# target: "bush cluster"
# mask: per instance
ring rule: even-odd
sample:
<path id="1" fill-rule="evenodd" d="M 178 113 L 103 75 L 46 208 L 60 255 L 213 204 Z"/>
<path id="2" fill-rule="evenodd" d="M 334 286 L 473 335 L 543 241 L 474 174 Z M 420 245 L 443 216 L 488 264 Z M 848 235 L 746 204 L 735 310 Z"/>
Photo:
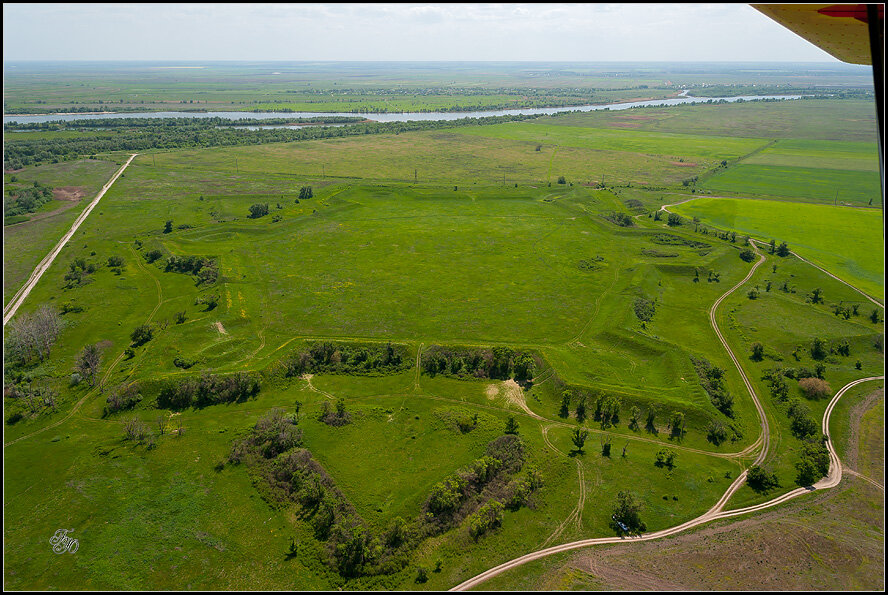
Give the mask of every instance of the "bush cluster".
<path id="1" fill-rule="evenodd" d="M 394 374 L 408 369 L 413 365 L 406 346 L 397 344 L 355 344 L 325 341 L 318 342 L 282 361 L 288 377 L 299 376 L 305 373 L 320 373 L 362 375 L 373 375 Z"/>
<path id="2" fill-rule="evenodd" d="M 482 378 L 506 380 L 512 378 L 522 382 L 534 377 L 536 362 L 530 353 L 503 347 L 496 347 L 485 349 L 473 349 L 433 345 L 422 352 L 421 363 L 422 372 L 430 376 L 441 375 L 459 378 Z"/>
<path id="3" fill-rule="evenodd" d="M 733 397 L 728 391 L 724 381 L 725 370 L 713 365 L 704 357 L 698 358 L 691 356 L 691 359 L 702 386 L 709 396 L 712 403 L 716 408 L 727 416 L 733 418 Z"/>
<path id="4" fill-rule="evenodd" d="M 260 390 L 260 384 L 258 379 L 244 372 L 240 372 L 229 376 L 214 375 L 207 373 L 198 378 L 190 378 L 162 388 L 157 398 L 157 404 L 159 408 L 175 410 L 180 410 L 190 407 L 200 407 L 222 403 L 241 402 L 257 394 Z"/>

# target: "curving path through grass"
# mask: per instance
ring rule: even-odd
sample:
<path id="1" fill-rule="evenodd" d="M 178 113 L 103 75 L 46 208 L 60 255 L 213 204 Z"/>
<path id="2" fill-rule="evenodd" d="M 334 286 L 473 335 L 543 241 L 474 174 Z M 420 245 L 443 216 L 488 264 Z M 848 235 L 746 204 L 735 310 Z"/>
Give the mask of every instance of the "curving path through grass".
<path id="1" fill-rule="evenodd" d="M 720 510 L 731 496 L 733 485 L 710 511 L 681 525 L 642 536 L 625 538 L 621 537 L 594 538 L 546 548 L 509 561 L 476 576 L 450 589 L 452 591 L 461 591 L 476 587 L 488 579 L 510 569 L 540 558 L 557 553 L 595 545 L 621 543 L 652 540 L 670 536 L 711 521 L 745 514 L 776 506 L 793 498 L 820 489 L 827 489 L 838 485 L 842 476 L 842 465 L 829 440 L 827 446 L 830 453 L 830 468 L 827 476 L 811 486 L 798 488 L 771 500 L 760 504 L 730 511 Z M 828 430 L 829 418 L 835 405 L 845 392 L 860 383 L 877 380 L 884 380 L 884 376 L 879 376 L 860 379 L 850 382 L 837 392 L 824 414 L 823 425 L 824 431 Z"/>

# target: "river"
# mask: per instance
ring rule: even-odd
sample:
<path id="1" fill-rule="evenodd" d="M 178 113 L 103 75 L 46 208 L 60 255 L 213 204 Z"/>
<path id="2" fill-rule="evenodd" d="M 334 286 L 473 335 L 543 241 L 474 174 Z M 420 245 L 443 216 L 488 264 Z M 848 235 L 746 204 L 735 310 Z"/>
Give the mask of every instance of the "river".
<path id="1" fill-rule="evenodd" d="M 702 98 L 689 96 L 685 93 L 681 96 L 673 98 L 608 104 L 562 107 L 472 111 L 468 112 L 413 112 L 391 113 L 311 112 L 181 112 L 153 112 L 90 114 L 5 115 L 2 121 L 23 123 L 57 121 L 69 121 L 81 119 L 146 118 L 196 118 L 217 117 L 229 119 L 239 119 L 243 118 L 260 119 L 288 117 L 296 118 L 344 116 L 348 117 L 363 116 L 368 119 L 383 122 L 425 121 L 430 120 L 448 121 L 466 118 L 477 118 L 508 115 L 548 115 L 564 112 L 584 112 L 600 110 L 621 110 L 645 106 L 667 106 L 690 103 L 726 101 L 733 102 L 740 100 L 747 101 L 766 99 L 799 99 L 803 95 L 768 95 Z"/>

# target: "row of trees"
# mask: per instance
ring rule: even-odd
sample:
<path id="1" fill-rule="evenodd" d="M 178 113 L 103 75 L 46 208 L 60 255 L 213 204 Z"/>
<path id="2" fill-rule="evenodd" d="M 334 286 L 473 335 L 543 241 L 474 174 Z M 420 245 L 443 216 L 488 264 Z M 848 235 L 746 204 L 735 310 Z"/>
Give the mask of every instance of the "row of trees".
<path id="1" fill-rule="evenodd" d="M 733 418 L 733 397 L 729 392 L 725 383 L 725 370 L 722 369 L 712 364 L 704 357 L 697 358 L 691 355 L 691 360 L 693 364 L 701 385 L 709 396 L 712 403 L 716 408 L 727 416 Z"/>
<path id="2" fill-rule="evenodd" d="M 166 386 L 161 389 L 157 398 L 157 406 L 162 409 L 181 410 L 190 407 L 201 407 L 222 403 L 241 402 L 257 395 L 260 390 L 260 382 L 256 377 L 244 372 L 240 372 L 232 375 L 216 375 L 205 373 L 198 378 L 185 379 Z"/>
<path id="3" fill-rule="evenodd" d="M 325 373 L 359 375 L 371 375 L 394 374 L 409 369 L 413 363 L 406 346 L 389 342 L 385 344 L 357 344 L 324 341 L 317 342 L 282 361 L 287 377 L 301 376 L 306 373 Z"/>
<path id="4" fill-rule="evenodd" d="M 506 380 L 514 377 L 518 382 L 524 382 L 535 376 L 536 362 L 530 353 L 503 347 L 496 347 L 484 349 L 473 349 L 432 345 L 423 351 L 420 361 L 422 372 L 430 376 L 441 375 L 460 378 L 484 378 Z"/>
<path id="5" fill-rule="evenodd" d="M 287 128 L 249 130 L 211 125 L 201 119 L 191 119 L 172 126 L 160 123 L 133 128 L 121 128 L 109 131 L 97 131 L 89 136 L 54 138 L 29 138 L 25 135 L 7 135 L 4 140 L 4 168 L 17 169 L 29 165 L 75 159 L 88 155 L 118 151 L 132 151 L 141 152 L 185 148 L 201 148 L 219 146 L 239 146 L 385 133 L 394 134 L 417 130 L 427 130 L 522 120 L 537 117 L 533 115 L 508 115 L 480 118 L 465 118 L 448 121 L 371 122 L 339 127 L 324 127 L 308 126 L 295 129 Z"/>

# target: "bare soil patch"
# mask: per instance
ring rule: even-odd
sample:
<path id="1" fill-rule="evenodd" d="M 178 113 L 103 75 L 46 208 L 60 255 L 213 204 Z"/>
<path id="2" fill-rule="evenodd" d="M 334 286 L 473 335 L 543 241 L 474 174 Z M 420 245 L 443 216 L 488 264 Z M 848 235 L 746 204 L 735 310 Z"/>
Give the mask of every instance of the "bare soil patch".
<path id="1" fill-rule="evenodd" d="M 217 321 L 214 324 L 214 325 L 220 334 L 224 335 L 228 334 L 221 322 Z"/>
<path id="2" fill-rule="evenodd" d="M 881 501 L 881 493 L 861 480 L 853 479 L 835 489 L 738 521 L 721 521 L 697 531 L 662 540 L 583 550 L 552 572 L 563 575 L 579 571 L 579 587 L 591 584 L 606 590 L 882 590 L 884 586 L 884 549 Z"/>
<path id="3" fill-rule="evenodd" d="M 57 187 L 53 189 L 53 196 L 56 200 L 65 201 L 78 201 L 85 196 L 85 188 L 76 186 L 66 186 L 62 187 Z"/>

